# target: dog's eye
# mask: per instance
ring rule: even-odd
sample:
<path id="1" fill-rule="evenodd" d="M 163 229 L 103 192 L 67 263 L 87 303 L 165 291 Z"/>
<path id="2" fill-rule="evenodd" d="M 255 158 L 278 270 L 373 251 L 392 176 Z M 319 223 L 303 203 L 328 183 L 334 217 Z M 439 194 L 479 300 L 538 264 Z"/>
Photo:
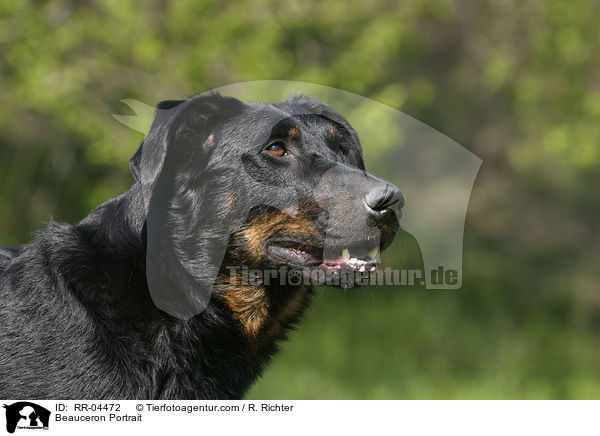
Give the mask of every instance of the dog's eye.
<path id="1" fill-rule="evenodd" d="M 280 142 L 275 142 L 271 144 L 270 144 L 265 150 L 271 154 L 272 155 L 278 157 L 285 156 L 287 153 L 284 144 Z"/>

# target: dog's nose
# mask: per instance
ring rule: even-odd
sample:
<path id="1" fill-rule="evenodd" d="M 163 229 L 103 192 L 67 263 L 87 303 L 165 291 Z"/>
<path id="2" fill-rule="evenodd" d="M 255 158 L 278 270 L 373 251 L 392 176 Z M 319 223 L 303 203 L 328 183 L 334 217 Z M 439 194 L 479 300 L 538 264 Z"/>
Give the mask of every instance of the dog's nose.
<path id="1" fill-rule="evenodd" d="M 379 185 L 370 191 L 365 197 L 365 201 L 371 217 L 378 221 L 384 220 L 393 212 L 400 214 L 405 202 L 404 196 L 400 190 L 394 186 L 388 183 L 389 184 Z"/>

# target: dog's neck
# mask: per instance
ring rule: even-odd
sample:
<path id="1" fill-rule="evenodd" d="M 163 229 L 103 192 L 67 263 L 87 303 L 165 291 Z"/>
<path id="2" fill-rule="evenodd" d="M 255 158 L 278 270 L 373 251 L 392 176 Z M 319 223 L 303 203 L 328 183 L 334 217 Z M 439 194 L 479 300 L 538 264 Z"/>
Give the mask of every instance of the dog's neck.
<path id="1" fill-rule="evenodd" d="M 305 287 L 250 286 L 242 284 L 239 276 L 232 278 L 226 269 L 216 282 L 210 302 L 203 312 L 188 320 L 179 320 L 154 307 L 146 284 L 144 226 L 145 217 L 140 186 L 134 185 L 130 190 L 100 206 L 78 224 L 69 228 L 70 236 L 82 239 L 88 248 L 89 257 L 80 253 L 74 254 L 61 267 L 64 277 L 81 301 L 96 317 L 118 350 L 118 343 L 132 355 L 136 349 L 139 355 L 127 358 L 151 360 L 157 364 L 149 370 L 148 379 L 162 380 L 158 385 L 152 382 L 144 393 L 153 397 L 164 396 L 192 398 L 197 397 L 211 397 L 211 392 L 198 392 L 198 386 L 206 387 L 211 384 L 195 382 L 199 378 L 211 378 L 214 384 L 229 387 L 233 398 L 241 396 L 262 370 L 263 366 L 276 351 L 276 344 L 295 323 L 308 303 L 311 290 Z M 226 374 L 246 374 L 234 383 Z"/>

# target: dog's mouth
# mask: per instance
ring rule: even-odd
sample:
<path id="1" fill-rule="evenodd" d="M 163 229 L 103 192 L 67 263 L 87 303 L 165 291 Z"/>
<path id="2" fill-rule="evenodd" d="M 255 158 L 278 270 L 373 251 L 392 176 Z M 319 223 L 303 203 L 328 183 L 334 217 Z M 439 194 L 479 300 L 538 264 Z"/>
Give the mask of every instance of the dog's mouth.
<path id="1" fill-rule="evenodd" d="M 267 255 L 277 264 L 283 264 L 294 267 L 315 268 L 319 268 L 326 271 L 348 271 L 371 272 L 377 269 L 377 258 L 379 254 L 379 245 L 374 243 L 350 244 L 336 248 L 324 250 L 322 246 L 310 245 L 296 241 L 286 240 L 268 242 L 266 249 Z"/>

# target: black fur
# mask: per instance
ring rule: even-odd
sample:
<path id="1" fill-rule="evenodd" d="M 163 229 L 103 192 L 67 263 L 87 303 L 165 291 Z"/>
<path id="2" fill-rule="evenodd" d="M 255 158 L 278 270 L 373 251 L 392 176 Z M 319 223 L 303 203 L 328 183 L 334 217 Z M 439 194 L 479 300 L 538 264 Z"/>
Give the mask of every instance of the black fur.
<path id="1" fill-rule="evenodd" d="M 157 309 L 150 296 L 146 278 L 146 212 L 140 179 L 145 176 L 140 151 L 132 159 L 131 167 L 137 181 L 128 191 L 100 206 L 78 224 L 72 225 L 49 222 L 28 245 L 0 250 L 0 398 L 123 399 L 228 399 L 241 398 L 277 349 L 276 343 L 297 320 L 299 313 L 281 321 L 281 331 L 258 341 L 250 339 L 233 315 L 230 307 L 218 298 L 212 298 L 204 310 L 190 319 L 180 319 Z M 263 128 L 270 134 L 272 126 L 266 121 L 261 125 L 264 113 L 291 115 L 300 112 L 316 113 L 322 120 L 303 121 L 306 129 L 318 130 L 322 122 L 337 125 L 345 136 L 344 156 L 322 151 L 328 157 L 312 164 L 311 175 L 326 161 L 345 160 L 349 174 L 364 174 L 358 138 L 346 121 L 327 106 L 302 97 L 280 105 L 254 106 L 216 96 L 190 98 L 197 103 L 202 116 L 188 124 L 186 112 L 176 115 L 183 120 L 177 128 L 178 135 L 187 128 L 199 133 L 198 144 L 211 132 L 217 132 L 216 147 L 247 147 L 239 144 L 248 132 Z M 267 292 L 272 311 L 279 311 L 293 291 L 272 287 Z M 258 177 L 267 174 L 272 185 L 278 184 L 277 171 L 264 172 L 256 155 L 247 158 L 249 171 Z M 245 263 L 246 253 L 234 244 L 244 244 L 234 237 L 225 261 Z M 158 109 L 169 112 L 180 110 L 186 100 L 163 102 Z M 181 162 L 176 183 L 182 183 L 180 175 L 190 176 L 194 169 Z M 242 189 L 232 174 L 219 198 L 225 197 L 225 189 Z M 206 221 L 220 226 L 223 212 Z M 211 149 L 210 163 L 220 162 L 214 154 L 227 154 Z M 203 208 L 215 213 L 220 207 L 203 204 Z M 193 221 L 197 215 L 189 214 L 186 219 Z M 154 124 L 161 125 L 160 114 Z M 185 178 L 186 183 L 199 182 Z"/>
<path id="2" fill-rule="evenodd" d="M 0 397 L 5 398 L 40 398 L 127 399 L 155 398 L 208 399 L 239 398 L 258 375 L 269 353 L 249 359 L 250 348 L 223 306 L 211 303 L 200 315 L 189 321 L 182 321 L 164 314 L 153 305 L 146 290 L 144 244 L 141 237 L 144 220 L 138 187 L 134 186 L 130 191 L 100 207 L 78 225 L 73 226 L 51 223 L 6 266 L 0 280 L 1 358 Z"/>

